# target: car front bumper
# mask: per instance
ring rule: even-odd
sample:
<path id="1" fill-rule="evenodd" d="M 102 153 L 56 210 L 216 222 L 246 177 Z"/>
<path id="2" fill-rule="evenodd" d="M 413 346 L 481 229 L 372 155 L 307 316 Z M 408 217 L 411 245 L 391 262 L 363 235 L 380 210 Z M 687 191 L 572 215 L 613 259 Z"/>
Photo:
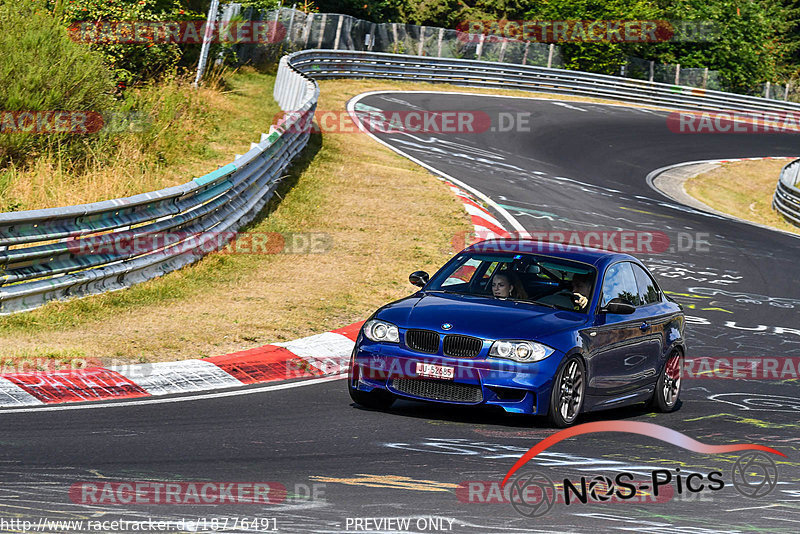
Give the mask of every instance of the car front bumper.
<path id="1" fill-rule="evenodd" d="M 540 362 L 523 363 L 493 358 L 459 358 L 415 352 L 396 344 L 371 342 L 361 337 L 354 348 L 350 373 L 350 387 L 367 392 L 376 389 L 386 390 L 397 396 L 417 400 L 454 404 L 481 404 L 498 406 L 511 413 L 546 414 L 549 408 L 550 393 L 554 376 L 564 355 L 558 350 Z M 454 368 L 454 377 L 446 380 L 419 376 L 417 372 L 417 362 Z"/>

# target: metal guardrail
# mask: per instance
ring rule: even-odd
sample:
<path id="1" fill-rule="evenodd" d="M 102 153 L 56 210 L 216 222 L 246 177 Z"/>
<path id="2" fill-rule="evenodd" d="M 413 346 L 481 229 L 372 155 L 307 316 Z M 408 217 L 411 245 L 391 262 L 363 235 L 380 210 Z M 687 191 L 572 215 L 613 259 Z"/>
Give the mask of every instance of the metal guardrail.
<path id="1" fill-rule="evenodd" d="M 800 182 L 798 179 L 800 176 L 800 159 L 788 163 L 781 171 L 780 175 L 773 198 L 772 206 L 789 222 L 800 227 L 800 190 L 797 186 Z"/>
<path id="2" fill-rule="evenodd" d="M 320 92 L 315 80 L 329 78 L 370 78 L 417 81 L 589 96 L 681 109 L 713 109 L 763 111 L 800 110 L 800 104 L 574 71 L 489 62 L 350 51 L 306 50 L 281 58 L 273 94 L 282 111 L 293 111 L 247 152 L 231 163 L 186 184 L 130 197 L 77 206 L 0 214 L 0 315 L 33 309 L 49 301 L 104 292 L 123 288 L 167 273 L 194 262 L 212 250 L 225 246 L 239 228 L 251 221 L 271 197 L 283 172 L 308 141 L 309 128 L 292 126 L 311 123 Z M 134 247 L 132 253 L 117 245 L 141 239 L 154 244 L 161 235 L 178 236 L 178 241 L 168 240 L 143 252 Z M 781 206 L 798 201 L 800 191 L 782 182 Z M 210 232 L 217 238 L 212 245 L 196 238 Z"/>
<path id="3" fill-rule="evenodd" d="M 282 109 L 296 111 L 282 124 L 275 127 L 247 152 L 228 164 L 208 174 L 181 185 L 130 197 L 68 207 L 4 213 L 0 214 L 0 315 L 33 309 L 49 301 L 115 290 L 157 277 L 196 261 L 209 252 L 225 246 L 242 226 L 251 221 L 269 200 L 290 162 L 307 144 L 309 133 L 300 128 L 291 128 L 295 122 L 304 120 L 315 111 L 319 93 L 318 84 L 285 66 L 281 75 L 279 102 Z"/>
<path id="4" fill-rule="evenodd" d="M 800 103 L 772 100 L 756 97 L 583 72 L 532 66 L 423 56 L 415 56 L 368 52 L 325 50 L 305 50 L 289 55 L 289 64 L 315 79 L 336 78 L 371 78 L 453 84 L 467 86 L 512 89 L 603 98 L 678 109 L 701 110 L 776 111 L 800 111 Z"/>

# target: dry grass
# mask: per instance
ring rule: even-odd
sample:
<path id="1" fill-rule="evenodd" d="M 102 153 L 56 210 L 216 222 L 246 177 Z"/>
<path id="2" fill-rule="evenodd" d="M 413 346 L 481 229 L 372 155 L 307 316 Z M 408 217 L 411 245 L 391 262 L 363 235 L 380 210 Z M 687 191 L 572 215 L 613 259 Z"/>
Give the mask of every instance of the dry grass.
<path id="1" fill-rule="evenodd" d="M 253 232 L 325 232 L 331 237 L 333 247 L 327 254 L 211 255 L 196 265 L 126 290 L 67 302 L 52 303 L 29 313 L 0 317 L 0 356 L 15 359 L 36 358 L 138 361 L 165 361 L 211 356 L 318 333 L 364 319 L 380 305 L 413 292 L 406 276 L 415 269 L 435 270 L 452 255 L 451 237 L 472 228 L 462 207 L 446 187 L 426 171 L 361 134 L 329 134 L 315 137 L 293 176 L 294 186 L 285 188 L 282 203 L 272 202 L 267 215 L 247 229 Z M 220 155 L 216 163 L 225 163 L 266 128 L 240 112 L 271 101 L 271 77 L 247 72 L 234 80 L 240 89 L 230 94 L 208 94 L 209 106 L 214 113 L 229 113 L 209 144 Z M 543 95 L 520 91 L 475 89 L 443 85 L 344 80 L 322 82 L 321 110 L 344 110 L 347 99 L 369 90 L 430 90 L 568 99 L 560 95 Z M 163 183 L 192 171 L 189 164 L 164 170 Z M 578 101 L 605 102 L 590 98 L 571 98 Z M 139 192 L 154 188 L 139 183 Z"/>
<path id="2" fill-rule="evenodd" d="M 251 70 L 246 70 L 233 78 L 228 94 L 208 87 L 192 88 L 185 79 L 174 79 L 160 85 L 134 89 L 128 100 L 138 115 L 134 122 L 134 132 L 111 133 L 93 145 L 87 143 L 87 150 L 94 150 L 92 157 L 78 170 L 56 153 L 46 153 L 23 165 L 11 164 L 0 170 L 0 210 L 25 210 L 85 203 L 128 196 L 184 183 L 232 160 L 232 154 L 248 151 L 250 141 L 257 140 L 259 131 L 267 131 L 279 109 L 271 100 L 271 91 L 264 85 L 264 77 Z"/>
<path id="3" fill-rule="evenodd" d="M 778 160 L 763 160 L 761 161 L 747 161 L 727 163 L 716 169 L 689 179 L 684 186 L 687 193 L 702 202 L 722 212 L 747 220 L 790 232 L 800 233 L 800 229 L 784 220 L 772 207 L 772 199 L 780 171 L 787 162 Z"/>

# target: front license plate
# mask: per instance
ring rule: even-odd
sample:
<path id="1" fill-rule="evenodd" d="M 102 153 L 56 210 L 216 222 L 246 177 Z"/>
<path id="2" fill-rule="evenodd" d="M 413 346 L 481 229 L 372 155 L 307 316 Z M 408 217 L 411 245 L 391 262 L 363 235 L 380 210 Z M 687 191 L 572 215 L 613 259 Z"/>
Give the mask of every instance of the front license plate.
<path id="1" fill-rule="evenodd" d="M 454 378 L 454 367 L 440 366 L 431 364 L 416 362 L 416 372 L 417 376 L 451 380 Z"/>

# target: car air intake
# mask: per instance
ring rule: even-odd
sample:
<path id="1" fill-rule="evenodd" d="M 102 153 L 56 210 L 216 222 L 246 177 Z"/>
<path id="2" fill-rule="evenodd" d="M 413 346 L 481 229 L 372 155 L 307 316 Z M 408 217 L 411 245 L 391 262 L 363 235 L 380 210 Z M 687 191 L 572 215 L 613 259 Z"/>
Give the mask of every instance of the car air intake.
<path id="1" fill-rule="evenodd" d="M 479 338 L 455 334 L 451 334 L 444 337 L 443 348 L 443 353 L 448 356 L 457 357 L 476 357 L 480 352 L 484 342 Z"/>
<path id="2" fill-rule="evenodd" d="M 452 402 L 471 403 L 478 403 L 482 401 L 483 397 L 481 387 L 477 385 L 457 383 L 445 380 L 413 379 L 402 378 L 392 380 L 391 388 L 398 392 L 407 394 L 411 396 L 427 399 Z"/>
<path id="3" fill-rule="evenodd" d="M 433 354 L 437 353 L 439 349 L 439 334 L 433 331 L 424 330 L 410 329 L 405 333 L 405 342 L 408 347 L 415 351 Z"/>

